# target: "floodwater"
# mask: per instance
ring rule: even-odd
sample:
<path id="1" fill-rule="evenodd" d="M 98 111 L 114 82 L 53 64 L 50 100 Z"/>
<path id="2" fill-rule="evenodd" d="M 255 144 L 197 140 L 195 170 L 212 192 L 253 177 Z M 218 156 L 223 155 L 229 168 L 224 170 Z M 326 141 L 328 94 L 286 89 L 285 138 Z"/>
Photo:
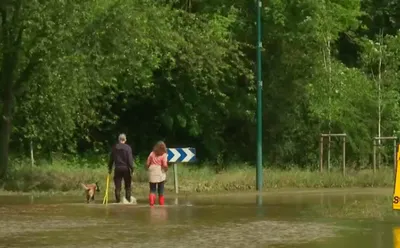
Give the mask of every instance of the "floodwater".
<path id="1" fill-rule="evenodd" d="M 366 248 L 400 248 L 394 240 L 397 232 L 400 240 L 400 220 L 394 218 L 378 219 L 362 215 L 363 212 L 380 211 L 376 209 L 356 209 L 361 205 L 370 201 L 386 203 L 388 212 L 391 208 L 390 199 L 391 190 L 358 189 L 360 190 L 298 190 L 288 191 L 282 190 L 261 195 L 251 194 L 236 194 L 181 196 L 177 199 L 173 194 L 167 195 L 165 206 L 148 207 L 146 196 L 138 197 L 138 205 L 110 204 L 106 206 L 101 204 L 101 196 L 97 196 L 97 204 L 85 204 L 83 196 L 38 197 L 15 195 L 0 196 L 0 247 L 133 247 L 137 248 L 158 247 L 190 248 L 205 247 L 251 248 L 255 247 L 310 248 L 320 247 L 331 248 L 361 247 Z M 354 213 L 360 212 L 360 216 L 347 217 L 345 211 L 340 216 L 341 210 L 348 206 L 355 209 Z M 338 209 L 339 215 L 328 215 L 326 210 Z"/>

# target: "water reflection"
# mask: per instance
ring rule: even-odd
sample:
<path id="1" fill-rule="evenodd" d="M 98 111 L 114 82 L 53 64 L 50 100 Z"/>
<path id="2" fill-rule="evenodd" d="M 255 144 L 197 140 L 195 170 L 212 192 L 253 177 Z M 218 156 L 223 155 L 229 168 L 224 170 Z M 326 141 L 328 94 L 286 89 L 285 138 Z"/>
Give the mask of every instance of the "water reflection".
<path id="1" fill-rule="evenodd" d="M 261 194 L 257 194 L 256 198 L 256 202 L 257 206 L 262 206 L 262 204 L 263 200 L 262 202 L 263 199 Z"/>
<path id="2" fill-rule="evenodd" d="M 265 217 L 264 213 L 263 202 L 263 198 L 261 194 L 258 194 L 256 197 L 256 202 L 257 208 L 256 212 L 257 218 L 261 219 Z"/>
<path id="3" fill-rule="evenodd" d="M 142 248 L 162 246 L 187 247 L 245 247 L 325 248 L 353 247 L 372 248 L 400 248 L 400 225 L 394 216 L 389 218 L 377 218 L 385 215 L 391 208 L 390 199 L 386 195 L 370 194 L 354 194 L 349 190 L 334 194 L 319 191 L 309 192 L 304 191 L 286 192 L 282 190 L 276 193 L 256 194 L 232 194 L 196 196 L 167 197 L 167 205 L 149 207 L 146 198 L 142 198 L 138 206 L 110 204 L 106 206 L 99 204 L 82 204 L 82 197 L 63 197 L 59 199 L 54 197 L 28 196 L 0 197 L 0 237 L 3 245 L 10 247 L 63 247 L 67 248 L 74 247 L 133 247 Z M 88 235 L 94 237 L 90 245 L 87 240 Z M 154 230 L 159 238 L 153 238 Z M 80 232 L 84 227 L 87 232 Z M 370 192 L 370 188 L 363 191 Z M 71 246 L 74 241 L 77 245 Z M 257 236 L 256 243 L 253 239 Z"/>
<path id="4" fill-rule="evenodd" d="M 105 214 L 106 218 L 110 217 L 110 209 L 107 207 L 105 207 Z"/>
<path id="5" fill-rule="evenodd" d="M 154 207 L 150 208 L 149 215 L 150 213 L 150 223 L 153 224 L 158 224 L 166 222 L 168 219 L 168 211 L 167 207 L 163 206 L 159 206 L 161 207 Z"/>
<path id="6" fill-rule="evenodd" d="M 400 248 L 400 227 L 393 227 L 393 248 Z"/>

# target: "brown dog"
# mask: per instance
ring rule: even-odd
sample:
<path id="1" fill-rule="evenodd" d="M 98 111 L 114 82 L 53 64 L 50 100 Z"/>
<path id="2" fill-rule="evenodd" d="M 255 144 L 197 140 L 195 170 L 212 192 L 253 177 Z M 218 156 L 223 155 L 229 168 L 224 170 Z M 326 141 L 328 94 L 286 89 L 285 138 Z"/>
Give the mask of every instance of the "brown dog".
<path id="1" fill-rule="evenodd" d="M 100 192 L 100 189 L 97 182 L 94 184 L 81 184 L 83 188 L 85 191 L 87 203 L 88 203 L 95 200 L 95 194 L 96 192 Z"/>

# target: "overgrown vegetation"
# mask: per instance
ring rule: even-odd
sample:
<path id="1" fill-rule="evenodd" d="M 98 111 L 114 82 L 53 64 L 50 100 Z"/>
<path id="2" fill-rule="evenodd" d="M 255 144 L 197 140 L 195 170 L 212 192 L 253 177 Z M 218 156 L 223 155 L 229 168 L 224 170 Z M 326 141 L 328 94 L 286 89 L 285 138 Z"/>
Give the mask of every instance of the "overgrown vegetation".
<path id="1" fill-rule="evenodd" d="M 81 192 L 80 183 L 88 183 L 99 182 L 100 188 L 105 189 L 107 170 L 102 164 L 79 162 L 67 163 L 62 161 L 31 168 L 28 161 L 21 161 L 12 165 L 9 175 L 3 185 L 3 189 L 10 191 L 72 191 L 77 190 Z M 339 188 L 362 187 L 393 187 L 393 170 L 385 167 L 374 174 L 372 170 L 367 169 L 356 171 L 352 169 L 348 170 L 345 177 L 340 170 L 333 170 L 328 173 L 319 173 L 314 171 L 288 167 L 285 171 L 278 167 L 264 170 L 264 191 L 285 188 Z M 239 191 L 255 191 L 255 169 L 251 166 L 244 164 L 236 164 L 226 171 L 216 172 L 212 166 L 203 165 L 200 169 L 196 166 L 180 165 L 178 169 L 179 189 L 181 193 Z M 134 176 L 133 183 L 134 193 L 148 192 L 148 180 L 144 165 L 140 163 Z M 174 183 L 173 168 L 171 167 L 168 173 L 166 188 L 168 192 L 174 192 Z M 111 190 L 115 187 L 111 185 Z"/>
<path id="2" fill-rule="evenodd" d="M 0 151 L 0 178 L 24 178 L 29 168 L 17 166 L 9 155 L 27 156 L 32 142 L 37 166 L 51 163 L 55 152 L 79 156 L 101 156 L 106 153 L 120 132 L 125 132 L 136 154 L 146 155 L 156 140 L 163 139 L 171 147 L 188 146 L 197 147 L 198 158 L 221 170 L 233 162 L 253 164 L 255 159 L 255 117 L 256 101 L 254 73 L 256 28 L 255 23 L 255 2 L 239 0 L 168 0 L 164 1 L 142 0 L 90 0 L 85 2 L 73 0 L 5 0 L 0 2 Z M 263 45 L 264 115 L 263 126 L 265 163 L 305 167 L 318 162 L 318 137 L 321 132 L 344 133 L 349 135 L 346 159 L 351 163 L 361 166 L 368 165 L 371 159 L 372 139 L 375 135 L 389 136 L 400 128 L 400 62 L 398 58 L 400 49 L 400 6 L 395 0 L 300 0 L 289 1 L 271 0 L 263 4 Z M 79 177 L 100 177 L 100 174 L 88 175 L 83 168 L 48 169 L 44 166 L 35 169 L 31 179 L 48 176 L 47 183 L 51 185 L 53 174 Z M 310 172 L 265 173 L 267 185 L 275 187 L 270 175 L 284 176 L 291 173 L 297 181 Z M 316 179 L 311 185 L 337 186 L 353 184 L 354 177 L 348 175 L 341 184 L 337 181 L 319 183 Z M 383 164 L 391 164 L 392 147 L 390 143 L 383 151 Z M 340 146 L 333 145 L 332 157 L 340 161 Z M 11 188 L 47 187 L 33 184 L 29 186 L 14 186 Z M 210 183 L 220 175 L 206 174 Z M 254 186 L 249 175 L 248 181 L 240 179 L 244 184 Z M 363 185 L 375 182 L 369 176 Z"/>
<path id="3" fill-rule="evenodd" d="M 376 195 L 376 197 L 363 200 L 358 199 L 354 199 L 351 197 L 343 198 L 342 202 L 338 201 L 334 204 L 323 204 L 312 207 L 309 211 L 317 215 L 325 217 L 323 218 L 342 219 L 348 220 L 352 219 L 356 219 L 359 221 L 365 220 L 366 221 L 372 220 L 370 219 L 391 221 L 399 219 L 400 217 L 398 212 L 392 209 L 392 196 L 386 195 Z"/>

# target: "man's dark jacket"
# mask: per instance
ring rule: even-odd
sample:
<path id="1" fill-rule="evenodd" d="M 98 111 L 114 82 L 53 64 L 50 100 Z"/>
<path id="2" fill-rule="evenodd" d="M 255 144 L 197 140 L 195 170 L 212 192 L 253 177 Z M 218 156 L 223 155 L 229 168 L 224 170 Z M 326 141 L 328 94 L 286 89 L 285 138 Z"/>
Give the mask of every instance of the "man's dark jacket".
<path id="1" fill-rule="evenodd" d="M 114 145 L 111 152 L 109 161 L 108 165 L 108 169 L 110 173 L 112 169 L 113 164 L 114 165 L 116 170 L 120 169 L 123 170 L 129 169 L 131 173 L 132 172 L 133 172 L 134 167 L 133 166 L 133 159 L 132 150 L 130 146 L 126 144 L 121 143 L 117 143 L 119 144 Z"/>

